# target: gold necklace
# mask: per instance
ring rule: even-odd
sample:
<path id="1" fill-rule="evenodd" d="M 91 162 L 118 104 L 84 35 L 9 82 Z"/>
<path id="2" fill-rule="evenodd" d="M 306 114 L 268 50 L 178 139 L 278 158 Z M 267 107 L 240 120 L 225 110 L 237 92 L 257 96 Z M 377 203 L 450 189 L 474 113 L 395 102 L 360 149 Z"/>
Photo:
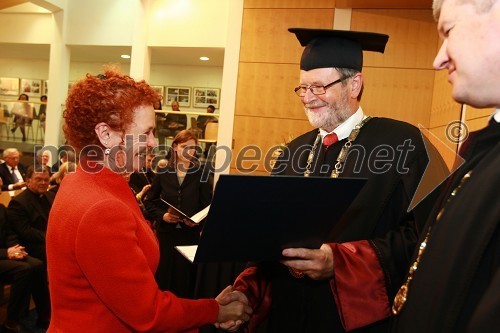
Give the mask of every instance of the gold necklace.
<path id="1" fill-rule="evenodd" d="M 348 155 L 348 151 L 357 137 L 361 129 L 372 117 L 368 116 L 357 124 L 351 132 L 348 137 L 348 141 L 344 145 L 336 160 L 336 162 L 330 176 L 332 178 L 338 178 L 341 171 L 342 165 L 345 161 Z M 305 177 L 309 177 L 312 163 L 318 144 L 321 139 L 321 135 L 318 130 L 318 134 L 315 140 L 312 148 L 308 156 L 306 167 L 304 174 Z M 297 278 L 301 278 L 305 276 L 305 274 L 295 269 L 288 267 L 289 271 L 293 277 Z"/>
<path id="2" fill-rule="evenodd" d="M 406 281 L 400 288 L 395 296 L 392 308 L 392 313 L 397 316 L 401 311 L 403 307 L 406 302 L 410 284 L 412 280 L 420 262 L 429 240 L 430 234 L 431 234 L 432 226 L 429 226 L 427 233 L 424 239 L 420 245 L 417 257 L 412 265 L 409 270 L 408 276 Z M 473 170 L 471 170 L 465 174 L 458 185 L 451 193 L 446 202 L 440 210 L 436 218 L 435 224 L 439 221 L 446 207 L 449 203 L 453 197 L 455 197 L 457 193 L 463 185 L 471 176 Z"/>

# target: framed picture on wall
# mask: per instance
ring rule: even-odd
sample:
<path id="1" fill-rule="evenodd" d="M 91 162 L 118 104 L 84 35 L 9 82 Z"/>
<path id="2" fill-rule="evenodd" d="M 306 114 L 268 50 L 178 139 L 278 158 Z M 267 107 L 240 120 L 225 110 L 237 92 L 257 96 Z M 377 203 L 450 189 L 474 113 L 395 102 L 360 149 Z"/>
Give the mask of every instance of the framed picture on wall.
<path id="1" fill-rule="evenodd" d="M 167 105 L 171 105 L 172 102 L 175 101 L 179 102 L 179 106 L 184 107 L 189 107 L 191 104 L 191 87 L 166 87 L 165 103 L 163 104 Z"/>
<path id="2" fill-rule="evenodd" d="M 163 102 L 164 96 L 164 86 L 151 85 L 151 89 L 152 88 L 158 93 L 162 100 Z"/>
<path id="3" fill-rule="evenodd" d="M 2 77 L 4 78 L 0 78 L 0 94 L 3 95 L 8 95 L 17 96 L 19 93 L 19 78 L 8 78 Z"/>
<path id="4" fill-rule="evenodd" d="M 42 95 L 48 95 L 48 80 L 44 80 L 46 81 L 43 81 L 43 86 Z"/>
<path id="5" fill-rule="evenodd" d="M 220 92 L 220 88 L 194 88 L 193 97 L 193 106 L 199 108 L 205 108 L 210 105 L 216 106 L 214 107 L 219 109 Z"/>
<path id="6" fill-rule="evenodd" d="M 31 97 L 39 97 L 41 96 L 42 86 L 42 80 L 38 79 L 21 79 L 20 86 L 20 93 L 24 93 Z"/>

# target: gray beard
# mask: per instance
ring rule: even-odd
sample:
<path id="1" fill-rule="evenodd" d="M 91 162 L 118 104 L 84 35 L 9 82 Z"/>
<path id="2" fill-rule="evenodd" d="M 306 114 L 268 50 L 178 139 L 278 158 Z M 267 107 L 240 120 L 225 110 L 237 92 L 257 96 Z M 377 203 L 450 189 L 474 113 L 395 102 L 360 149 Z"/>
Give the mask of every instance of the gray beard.
<path id="1" fill-rule="evenodd" d="M 306 107 L 304 107 L 305 112 L 311 125 L 316 128 L 320 128 L 325 130 L 329 132 L 336 128 L 351 116 L 352 114 L 348 103 L 347 96 L 343 91 L 341 98 L 339 102 L 335 104 L 328 104 L 327 107 L 328 107 L 327 111 L 320 114 L 312 112 Z"/>

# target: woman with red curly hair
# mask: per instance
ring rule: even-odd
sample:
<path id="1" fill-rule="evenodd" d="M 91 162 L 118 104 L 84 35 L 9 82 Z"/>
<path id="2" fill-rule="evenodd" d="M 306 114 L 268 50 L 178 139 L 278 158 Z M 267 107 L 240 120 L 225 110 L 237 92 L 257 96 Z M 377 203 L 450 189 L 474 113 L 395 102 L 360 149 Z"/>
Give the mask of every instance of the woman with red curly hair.
<path id="1" fill-rule="evenodd" d="M 67 175 L 61 185 L 51 210 L 46 238 L 49 281 L 52 306 L 52 317 L 48 332 L 198 332 L 197 328 L 210 323 L 228 322 L 233 325 L 248 319 L 251 311 L 248 306 L 239 301 L 241 296 L 228 287 L 215 299 L 188 300 L 177 297 L 169 291 L 161 291 L 156 284 L 154 276 L 159 260 L 159 247 L 154 234 L 143 217 L 140 209 L 123 175 L 141 169 L 148 149 L 156 145 L 153 133 L 155 126 L 153 104 L 158 97 L 155 91 L 144 81 L 138 82 L 109 68 L 104 75 L 93 76 L 89 74 L 71 89 L 66 103 L 64 132 L 68 141 L 80 154 L 80 164 L 75 173 Z"/>

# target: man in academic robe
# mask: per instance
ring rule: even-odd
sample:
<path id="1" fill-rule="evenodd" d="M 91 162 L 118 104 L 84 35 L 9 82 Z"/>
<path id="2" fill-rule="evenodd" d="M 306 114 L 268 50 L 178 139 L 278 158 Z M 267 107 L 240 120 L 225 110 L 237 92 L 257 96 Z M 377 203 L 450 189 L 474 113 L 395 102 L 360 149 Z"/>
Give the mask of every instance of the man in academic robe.
<path id="1" fill-rule="evenodd" d="M 499 295 L 500 279 L 500 198 L 498 190 L 500 186 L 500 80 L 500 47 L 497 42 L 500 36 L 500 2 L 496 0 L 434 0 L 434 15 L 438 20 L 438 30 L 444 41 L 434 63 L 436 70 L 449 69 L 448 79 L 452 86 L 452 96 L 457 102 L 467 104 L 476 108 L 496 108 L 487 125 L 484 129 L 471 133 L 460 149 L 460 155 L 466 160 L 447 182 L 422 231 L 419 241 L 413 244 L 414 252 L 411 257 L 401 256 L 403 246 L 412 244 L 398 242 L 405 234 L 396 233 L 390 237 L 370 241 L 383 250 L 379 261 L 373 259 L 373 250 L 357 260 L 358 271 L 344 284 L 350 288 L 376 289 L 402 273 L 393 267 L 396 262 L 407 266 L 406 275 L 395 297 L 389 294 L 379 294 L 379 298 L 387 295 L 393 303 L 391 311 L 378 311 L 372 317 L 374 322 L 393 315 L 390 328 L 392 332 L 450 332 L 495 332 L 500 330 L 500 299 Z M 374 297 L 365 297 L 348 310 L 348 318 L 358 318 L 377 309 Z M 335 270 L 340 269 L 354 257 L 344 250 L 344 256 L 335 262 Z M 368 241 L 360 241 L 346 244 L 354 252 L 367 246 Z M 338 288 L 336 292 L 337 298 L 342 294 L 342 288 Z"/>
<path id="2" fill-rule="evenodd" d="M 434 67 L 439 70 L 448 69 L 448 80 L 452 85 L 452 96 L 458 102 L 478 108 L 496 108 L 487 125 L 484 129 L 471 133 L 460 149 L 465 162 L 452 177 L 437 206 L 423 231 L 418 247 L 408 264 L 413 263 L 407 271 L 408 275 L 394 302 L 392 332 L 500 332 L 500 232 L 499 228 L 500 216 L 500 47 L 500 0 L 443 0 L 434 2 L 434 13 L 438 21 L 438 30 L 444 41 L 434 61 Z M 476 112 L 473 108 L 471 116 Z"/>
<path id="3" fill-rule="evenodd" d="M 347 264 L 344 270 L 334 270 L 334 262 L 340 259 L 333 255 L 334 250 L 345 242 L 382 237 L 398 230 L 404 230 L 407 237 L 400 240 L 412 249 L 429 209 L 422 206 L 408 214 L 408 208 L 428 162 L 427 155 L 419 129 L 406 123 L 386 118 L 371 117 L 359 106 L 363 89 L 362 50 L 383 52 L 388 39 L 387 35 L 362 32 L 290 28 L 305 48 L 300 63 L 300 84 L 295 90 L 302 103 L 310 123 L 317 128 L 296 138 L 286 148 L 274 167 L 273 174 L 303 176 L 368 178 L 366 184 L 345 214 L 335 225 L 324 245 L 319 249 L 284 249 L 283 254 L 287 259 L 279 263 L 260 263 L 249 266 L 236 280 L 234 287 L 246 295 L 255 313 L 246 328 L 250 331 L 269 332 L 305 333 L 309 332 L 322 333 L 340 332 L 361 327 L 360 332 L 380 332 L 387 329 L 387 321 L 372 322 L 377 312 L 389 311 L 390 303 L 389 296 L 379 297 L 376 301 L 376 310 L 353 323 L 351 318 L 346 318 L 346 311 L 364 297 L 382 295 L 397 288 L 402 280 L 403 275 L 375 289 L 363 288 L 349 290 L 346 279 L 355 274 Z M 381 259 L 380 249 L 370 242 L 353 255 L 353 262 L 370 252 L 375 260 Z M 343 287 L 346 291 L 338 298 L 334 292 Z M 220 327 L 234 329 L 230 322 Z M 315 193 L 320 197 L 330 193 Z M 334 203 L 324 209 L 334 209 Z M 404 266 L 398 269 L 404 272 Z"/>

